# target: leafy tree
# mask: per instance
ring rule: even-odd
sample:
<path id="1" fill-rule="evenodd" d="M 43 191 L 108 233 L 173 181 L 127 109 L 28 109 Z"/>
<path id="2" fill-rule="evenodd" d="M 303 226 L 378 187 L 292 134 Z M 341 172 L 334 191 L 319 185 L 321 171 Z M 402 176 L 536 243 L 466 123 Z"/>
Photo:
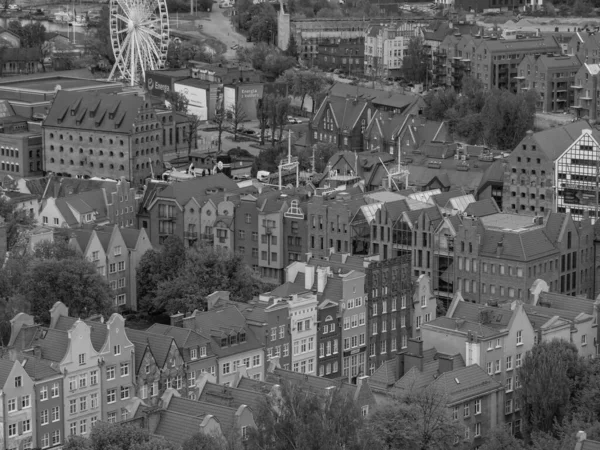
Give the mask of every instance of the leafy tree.
<path id="1" fill-rule="evenodd" d="M 274 94 L 266 94 L 261 98 L 257 99 L 257 118 L 259 122 L 260 130 L 260 144 L 264 146 L 265 138 L 265 131 L 268 125 L 269 120 L 273 102 L 275 97 Z"/>
<path id="2" fill-rule="evenodd" d="M 573 6 L 573 14 L 577 16 L 584 17 L 586 17 L 590 15 L 593 10 L 591 3 L 587 1 L 583 0 L 576 0 Z"/>
<path id="3" fill-rule="evenodd" d="M 197 4 L 197 5 L 200 9 L 202 11 L 212 12 L 213 4 L 213 0 L 199 0 Z"/>
<path id="4" fill-rule="evenodd" d="M 199 116 L 192 114 L 188 114 L 186 122 L 187 126 L 184 130 L 184 142 L 186 142 L 188 147 L 187 150 L 188 158 L 191 162 L 191 155 L 192 149 L 197 148 L 197 137 L 199 128 L 203 121 L 201 120 Z"/>
<path id="5" fill-rule="evenodd" d="M 145 429 L 131 425 L 123 424 L 112 424 L 100 422 L 93 427 L 89 437 L 73 436 L 69 437 L 63 448 L 65 450 L 171 450 L 175 450 L 175 447 L 163 438 L 152 435 Z"/>
<path id="6" fill-rule="evenodd" d="M 384 448 L 392 448 L 396 449 L 405 448 L 426 450 L 449 449 L 454 447 L 455 436 L 461 435 L 461 431 L 450 415 L 447 396 L 441 391 L 430 386 L 429 388 L 410 393 L 403 398 L 396 398 L 380 406 L 372 415 L 369 420 L 370 427 Z"/>
<path id="7" fill-rule="evenodd" d="M 196 433 L 184 442 L 182 446 L 182 450 L 224 450 L 224 444 L 221 439 L 208 435 L 204 433 Z"/>
<path id="8" fill-rule="evenodd" d="M 227 110 L 227 115 L 233 127 L 234 141 L 237 141 L 238 127 L 239 129 L 240 124 L 244 122 L 248 117 L 243 105 L 241 102 L 237 102 Z"/>
<path id="9" fill-rule="evenodd" d="M 87 48 L 96 60 L 101 59 L 107 59 L 112 65 L 115 62 L 114 55 L 111 45 L 110 26 L 110 17 L 109 10 L 107 5 L 103 5 L 100 11 L 100 16 L 98 22 L 95 23 L 95 32 L 87 36 L 85 43 Z"/>
<path id="10" fill-rule="evenodd" d="M 33 253 L 33 257 L 38 260 L 57 260 L 59 261 L 74 258 L 81 258 L 81 256 L 74 247 L 70 246 L 68 240 L 56 238 L 54 241 L 42 241 L 35 246 Z"/>
<path id="11" fill-rule="evenodd" d="M 543 342 L 534 346 L 532 350 L 526 354 L 522 366 L 518 372 L 522 387 L 518 392 L 522 407 L 522 417 L 525 423 L 527 432 L 538 431 L 552 434 L 555 423 L 562 423 L 569 413 L 585 378 L 585 367 L 577 352 L 575 345 L 561 340 L 554 340 L 549 342 Z"/>
<path id="12" fill-rule="evenodd" d="M 248 28 L 249 35 L 254 42 L 265 42 L 274 44 L 277 31 L 277 14 L 273 6 L 269 3 L 259 3 L 252 6 L 249 11 L 249 18 L 250 22 Z"/>
<path id="13" fill-rule="evenodd" d="M 171 91 L 171 90 L 165 94 L 165 101 L 169 103 L 170 109 L 175 112 L 179 112 L 187 115 L 188 109 L 189 101 L 187 97 L 183 93 L 179 92 Z"/>
<path id="14" fill-rule="evenodd" d="M 295 59 L 285 55 L 282 51 L 275 46 L 260 42 L 250 48 L 242 47 L 238 48 L 236 55 L 237 59 L 241 62 L 251 64 L 253 68 L 266 72 L 276 78 L 296 64 Z"/>
<path id="15" fill-rule="evenodd" d="M 326 87 L 332 83 L 332 79 L 322 73 L 311 70 L 304 71 L 294 70 L 288 70 L 279 77 L 278 81 L 284 83 L 287 88 L 288 94 L 301 99 L 301 109 L 303 109 L 305 100 L 307 96 L 311 98 L 312 102 L 312 111 L 314 114 L 315 105 L 317 102 L 317 97 Z"/>
<path id="16" fill-rule="evenodd" d="M 339 388 L 334 389 L 329 395 L 312 392 L 308 386 L 283 382 L 281 386 L 281 395 L 266 397 L 255 417 L 257 428 L 250 430 L 246 444 L 248 450 L 279 450 L 296 449 L 300 450 L 319 449 L 338 449 L 355 450 L 369 448 L 374 450 L 378 447 L 368 445 L 371 434 L 364 432 L 364 422 L 360 411 L 351 398 L 343 394 Z"/>
<path id="17" fill-rule="evenodd" d="M 7 238 L 7 250 L 10 251 L 23 239 L 27 230 L 34 225 L 35 220 L 31 214 L 22 209 L 17 209 L 14 204 L 4 197 L 0 197 L 0 216 L 5 222 Z"/>
<path id="18" fill-rule="evenodd" d="M 97 270 L 95 265 L 81 256 L 77 258 L 70 258 L 62 260 L 38 260 L 33 262 L 30 267 L 26 279 L 27 285 L 23 287 L 24 293 L 31 303 L 31 312 L 42 323 L 49 323 L 49 311 L 55 302 L 60 301 L 70 308 L 75 316 L 85 317 L 98 313 L 106 314 L 111 308 L 112 302 L 112 295 L 107 281 Z"/>
<path id="19" fill-rule="evenodd" d="M 297 43 L 293 33 L 291 33 L 289 41 L 288 46 L 285 52 L 286 56 L 292 57 L 296 59 L 297 59 L 299 54 L 298 49 Z"/>
<path id="20" fill-rule="evenodd" d="M 218 145 L 217 154 L 220 154 L 222 150 L 222 135 L 227 123 L 227 116 L 224 104 L 225 103 L 221 100 L 217 105 L 215 110 L 215 114 L 213 120 L 217 125 L 218 137 Z"/>
<path id="21" fill-rule="evenodd" d="M 421 36 L 410 38 L 406 52 L 402 62 L 402 71 L 406 79 L 415 83 L 423 83 L 426 81 L 427 71 L 427 63 L 428 59 L 425 50 L 424 42 Z"/>
<path id="22" fill-rule="evenodd" d="M 243 261 L 242 256 L 201 244 L 185 250 L 185 261 L 175 277 L 159 284 L 157 288 L 153 304 L 155 310 L 164 311 L 170 314 L 198 309 L 203 309 L 205 297 L 215 291 L 220 290 L 229 290 L 232 300 L 245 302 L 261 292 L 264 287 L 259 281 L 255 279 L 250 268 Z"/>
<path id="23" fill-rule="evenodd" d="M 146 252 L 141 259 L 137 271 L 137 289 L 139 306 L 141 310 L 153 313 L 152 302 L 153 298 L 160 283 L 176 277 L 185 262 L 185 249 L 182 241 L 175 237 L 169 237 L 160 250 L 152 249 Z"/>
<path id="24" fill-rule="evenodd" d="M 499 426 L 495 429 L 493 429 L 489 435 L 484 437 L 484 442 L 480 449 L 481 450 L 525 450 L 526 448 L 522 440 L 518 439 L 513 435 L 503 426 Z"/>
<path id="25" fill-rule="evenodd" d="M 39 53 L 39 59 L 42 64 L 43 69 L 45 72 L 44 59 L 49 53 L 49 48 L 46 37 L 46 29 L 40 22 L 36 22 L 24 25 L 19 21 L 10 21 L 7 28 L 12 32 L 18 35 L 21 39 L 21 47 L 28 48 L 37 49 Z"/>

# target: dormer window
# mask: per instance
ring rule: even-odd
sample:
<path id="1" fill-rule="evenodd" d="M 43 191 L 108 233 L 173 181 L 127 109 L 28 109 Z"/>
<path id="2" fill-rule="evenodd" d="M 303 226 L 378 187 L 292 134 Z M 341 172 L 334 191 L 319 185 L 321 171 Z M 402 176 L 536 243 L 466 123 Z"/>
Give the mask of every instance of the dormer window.
<path id="1" fill-rule="evenodd" d="M 207 356 L 207 349 L 204 345 L 203 347 L 200 347 L 200 357 L 202 358 Z"/>
<path id="2" fill-rule="evenodd" d="M 190 358 L 191 360 L 195 360 L 198 359 L 198 349 L 196 348 L 192 348 L 194 349 L 190 349 Z"/>
<path id="3" fill-rule="evenodd" d="M 226 347 L 228 344 L 228 339 L 226 338 L 221 338 L 221 347 Z"/>
<path id="4" fill-rule="evenodd" d="M 235 335 L 230 336 L 230 345 L 234 345 L 238 343 L 237 340 L 237 335 L 233 334 Z"/>
<path id="5" fill-rule="evenodd" d="M 241 332 L 240 334 L 239 332 L 239 343 L 243 343 L 246 342 L 246 334 L 245 332 Z"/>

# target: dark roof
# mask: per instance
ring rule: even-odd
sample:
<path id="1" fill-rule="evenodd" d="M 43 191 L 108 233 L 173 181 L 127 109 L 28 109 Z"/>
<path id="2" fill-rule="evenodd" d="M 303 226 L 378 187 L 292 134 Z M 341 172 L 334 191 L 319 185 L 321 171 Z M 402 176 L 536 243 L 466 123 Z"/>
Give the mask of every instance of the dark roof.
<path id="1" fill-rule="evenodd" d="M 439 207 L 445 207 L 450 199 L 463 196 L 467 193 L 461 188 L 457 188 L 431 196 L 432 201 Z"/>
<path id="2" fill-rule="evenodd" d="M 205 402 L 219 404 L 233 408 L 237 408 L 242 405 L 249 406 L 257 415 L 265 398 L 264 394 L 253 390 L 234 388 L 213 383 L 207 381 L 200 395 L 199 400 Z"/>
<path id="3" fill-rule="evenodd" d="M 13 368 L 15 363 L 15 361 L 13 361 L 5 359 L 0 359 L 0 386 L 3 390 L 4 388 L 9 375 Z"/>
<path id="4" fill-rule="evenodd" d="M 134 126 L 140 111 L 144 105 L 145 99 L 136 95 L 116 95 L 100 93 L 96 91 L 86 92 L 76 91 L 78 92 L 60 90 L 56 95 L 46 118 L 42 124 L 46 127 L 52 127 L 91 130 L 98 132 L 119 133 L 130 134 L 134 132 Z"/>
<path id="5" fill-rule="evenodd" d="M 270 383 L 265 381 L 261 381 L 253 379 L 246 377 L 241 377 L 237 387 L 238 389 L 251 390 L 257 392 L 263 393 L 264 394 L 268 394 L 271 390 L 275 383 Z"/>
<path id="6" fill-rule="evenodd" d="M 40 60 L 40 51 L 36 48 L 20 48 L 4 47 L 0 49 L 0 58 L 3 62 L 18 61 L 36 61 L 36 62 Z"/>
<path id="7" fill-rule="evenodd" d="M 587 439 L 582 442 L 581 450 L 600 450 L 600 442 L 596 441 L 588 440 Z"/>
<path id="8" fill-rule="evenodd" d="M 107 325 L 100 322 L 92 321 L 84 321 L 91 329 L 91 341 L 94 348 L 97 352 L 100 352 L 106 340 L 107 334 L 108 334 Z M 72 317 L 60 316 L 54 328 L 66 332 L 71 329 L 78 319 Z"/>
<path id="9" fill-rule="evenodd" d="M 160 413 L 160 419 L 154 434 L 164 437 L 167 441 L 176 445 L 176 446 L 180 446 L 195 433 L 200 430 L 200 426 L 205 416 L 190 415 L 168 410 L 162 410 Z"/>
<path id="10" fill-rule="evenodd" d="M 549 255 L 559 251 L 550 240 L 542 228 L 532 228 L 517 232 L 486 229 L 484 235 L 481 240 L 480 255 L 499 257 L 506 259 L 521 261 L 527 261 Z"/>
<path id="11" fill-rule="evenodd" d="M 353 397 L 358 386 L 347 383 L 340 380 L 334 380 L 316 376 L 309 375 L 297 372 L 276 368 L 273 372 L 267 373 L 267 381 L 278 384 L 283 380 L 293 384 L 300 384 L 306 389 L 313 392 L 321 394 L 325 393 L 327 388 L 334 387 L 340 388 L 342 394 Z"/>
<path id="12" fill-rule="evenodd" d="M 69 343 L 68 333 L 64 331 L 39 327 L 35 338 L 31 344 L 39 346 L 41 349 L 41 356 L 45 359 L 56 362 L 61 362 L 65 355 L 68 349 Z"/>
<path id="13" fill-rule="evenodd" d="M 171 337 L 144 331 L 127 328 L 126 330 L 127 336 L 132 343 L 143 344 L 149 347 L 159 367 L 163 367 L 167 361 L 171 346 L 175 339 Z M 136 344 L 136 354 L 137 350 L 138 346 Z"/>
<path id="14" fill-rule="evenodd" d="M 551 161 L 555 161 L 577 138 L 581 136 L 582 130 L 592 128 L 588 122 L 584 120 L 579 120 L 560 127 L 552 128 L 529 135 L 524 138 L 522 142 L 525 142 L 529 139 L 533 139 L 537 145 L 538 149 L 542 150 Z M 594 130 L 593 135 L 597 138 L 598 131 Z M 517 148 L 521 148 L 520 144 Z"/>
<path id="15" fill-rule="evenodd" d="M 432 383 L 432 387 L 436 388 L 447 395 L 449 405 L 455 404 L 464 400 L 502 389 L 502 384 L 496 381 L 491 377 L 477 364 L 472 365 L 448 372 L 443 373 Z"/>
<path id="16" fill-rule="evenodd" d="M 61 178 L 54 176 L 39 178 L 31 178 L 25 180 L 26 186 L 29 191 L 40 198 L 52 197 L 56 198 L 68 196 L 87 191 L 95 190 L 103 188 L 112 193 L 116 188 L 116 183 L 112 181 L 105 181 L 88 179 L 66 178 Z"/>
<path id="17" fill-rule="evenodd" d="M 157 198 L 171 198 L 176 200 L 182 206 L 186 204 L 191 198 L 196 198 L 202 206 L 203 199 L 212 195 L 212 190 L 230 193 L 238 189 L 237 183 L 221 173 L 213 175 L 200 177 L 185 181 L 174 183 L 169 185 L 157 194 Z"/>
<path id="18" fill-rule="evenodd" d="M 491 198 L 482 200 L 478 201 L 469 204 L 465 210 L 465 213 L 470 216 L 481 217 L 501 212 L 495 200 Z"/>
<path id="19" fill-rule="evenodd" d="M 220 423 L 224 435 L 228 436 L 233 431 L 235 423 L 235 416 L 238 409 L 212 403 L 208 403 L 203 401 L 195 401 L 184 398 L 173 396 L 169 402 L 167 410 L 194 417 L 203 416 L 209 414 L 215 416 Z"/>
<path id="20" fill-rule="evenodd" d="M 191 361 L 190 349 L 206 346 L 207 356 L 214 356 L 210 343 L 208 338 L 193 330 L 179 327 L 160 324 L 155 324 L 146 330 L 149 332 L 162 335 L 169 336 L 175 339 L 176 344 L 181 351 L 186 362 Z"/>
<path id="21" fill-rule="evenodd" d="M 136 247 L 141 230 L 140 229 L 125 227 L 120 227 L 119 230 L 128 249 L 135 249 Z"/>
<path id="22" fill-rule="evenodd" d="M 585 313 L 590 315 L 594 315 L 594 300 L 557 293 L 547 292 L 541 292 L 539 298 L 538 305 L 541 306 L 552 308 L 560 310 L 565 310 L 580 313 Z"/>

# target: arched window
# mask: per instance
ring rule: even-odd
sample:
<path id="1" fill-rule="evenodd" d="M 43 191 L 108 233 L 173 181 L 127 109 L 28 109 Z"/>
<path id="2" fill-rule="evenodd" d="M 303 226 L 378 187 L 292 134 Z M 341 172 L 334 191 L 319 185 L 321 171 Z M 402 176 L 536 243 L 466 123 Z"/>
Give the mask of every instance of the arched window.
<path id="1" fill-rule="evenodd" d="M 93 155 L 93 149 L 90 149 L 89 151 L 89 155 Z"/>
<path id="2" fill-rule="evenodd" d="M 74 164 L 73 160 L 70 160 L 69 164 L 72 165 Z"/>
<path id="3" fill-rule="evenodd" d="M 50 158 L 50 162 L 53 163 L 55 162 L 54 158 Z"/>
<path id="4" fill-rule="evenodd" d="M 104 168 L 104 165 L 101 161 L 99 164 L 99 168 Z"/>
<path id="5" fill-rule="evenodd" d="M 119 155 L 122 159 L 124 157 L 124 153 L 122 152 L 120 152 Z"/>
<path id="6" fill-rule="evenodd" d="M 120 165 L 119 168 L 120 171 L 124 171 L 125 169 L 123 165 Z"/>
<path id="7" fill-rule="evenodd" d="M 109 167 L 110 169 L 114 169 L 114 165 L 112 164 L 110 164 Z"/>
<path id="8" fill-rule="evenodd" d="M 64 160 L 62 158 L 60 161 L 60 164 L 64 164 Z"/>

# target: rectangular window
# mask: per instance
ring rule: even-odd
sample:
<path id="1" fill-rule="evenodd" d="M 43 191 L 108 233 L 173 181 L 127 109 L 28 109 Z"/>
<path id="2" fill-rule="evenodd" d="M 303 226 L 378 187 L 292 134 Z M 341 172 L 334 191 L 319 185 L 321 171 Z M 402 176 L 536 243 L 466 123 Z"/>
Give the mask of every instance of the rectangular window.
<path id="1" fill-rule="evenodd" d="M 520 353 L 515 356 L 515 367 L 517 368 L 521 367 L 522 355 L 521 353 Z"/>
<path id="2" fill-rule="evenodd" d="M 23 409 L 30 408 L 31 406 L 31 399 L 30 395 L 24 395 L 21 400 L 22 408 Z"/>
<path id="3" fill-rule="evenodd" d="M 43 386 L 40 390 L 40 401 L 44 401 L 48 399 L 48 388 L 47 386 Z"/>
<path id="4" fill-rule="evenodd" d="M 60 411 L 58 406 L 54 406 L 56 407 L 52 407 L 51 414 L 51 416 L 52 422 L 56 422 L 60 420 Z"/>
<path id="5" fill-rule="evenodd" d="M 52 445 L 56 445 L 60 444 L 61 440 L 60 430 L 56 430 L 52 432 Z"/>
<path id="6" fill-rule="evenodd" d="M 90 396 L 90 405 L 91 409 L 94 409 L 98 407 L 98 393 L 92 393 Z"/>
<path id="7" fill-rule="evenodd" d="M 90 372 L 90 385 L 94 386 L 94 385 L 98 384 L 98 371 L 96 370 L 94 370 Z"/>
<path id="8" fill-rule="evenodd" d="M 9 413 L 17 410 L 17 401 L 14 397 L 13 399 L 9 399 L 7 404 Z"/>
<path id="9" fill-rule="evenodd" d="M 128 376 L 129 374 L 129 363 L 127 362 L 120 364 L 120 373 L 121 377 Z"/>
<path id="10" fill-rule="evenodd" d="M 506 359 L 506 371 L 508 371 L 512 370 L 512 356 L 507 356 Z"/>
<path id="11" fill-rule="evenodd" d="M 108 389 L 107 392 L 107 403 L 111 404 L 116 402 L 116 389 L 112 388 L 114 389 Z"/>
<path id="12" fill-rule="evenodd" d="M 49 423 L 49 410 L 46 409 L 46 410 L 41 411 L 40 415 L 40 419 L 41 425 L 45 425 Z"/>
<path id="13" fill-rule="evenodd" d="M 522 345 L 522 330 L 518 330 L 517 332 L 516 339 L 516 345 Z"/>
<path id="14" fill-rule="evenodd" d="M 130 387 L 128 386 L 121 386 L 120 389 L 120 399 L 123 400 L 129 399 L 130 395 Z M 181 386 L 180 386 L 176 388 L 181 390 Z"/>
<path id="15" fill-rule="evenodd" d="M 116 376 L 116 370 L 115 366 L 111 366 L 106 368 L 106 374 L 107 380 L 114 380 Z"/>
<path id="16" fill-rule="evenodd" d="M 481 399 L 476 399 L 474 403 L 474 414 L 476 415 L 481 413 Z"/>
<path id="17" fill-rule="evenodd" d="M 463 417 L 468 417 L 470 414 L 470 405 L 467 401 L 463 406 Z"/>

